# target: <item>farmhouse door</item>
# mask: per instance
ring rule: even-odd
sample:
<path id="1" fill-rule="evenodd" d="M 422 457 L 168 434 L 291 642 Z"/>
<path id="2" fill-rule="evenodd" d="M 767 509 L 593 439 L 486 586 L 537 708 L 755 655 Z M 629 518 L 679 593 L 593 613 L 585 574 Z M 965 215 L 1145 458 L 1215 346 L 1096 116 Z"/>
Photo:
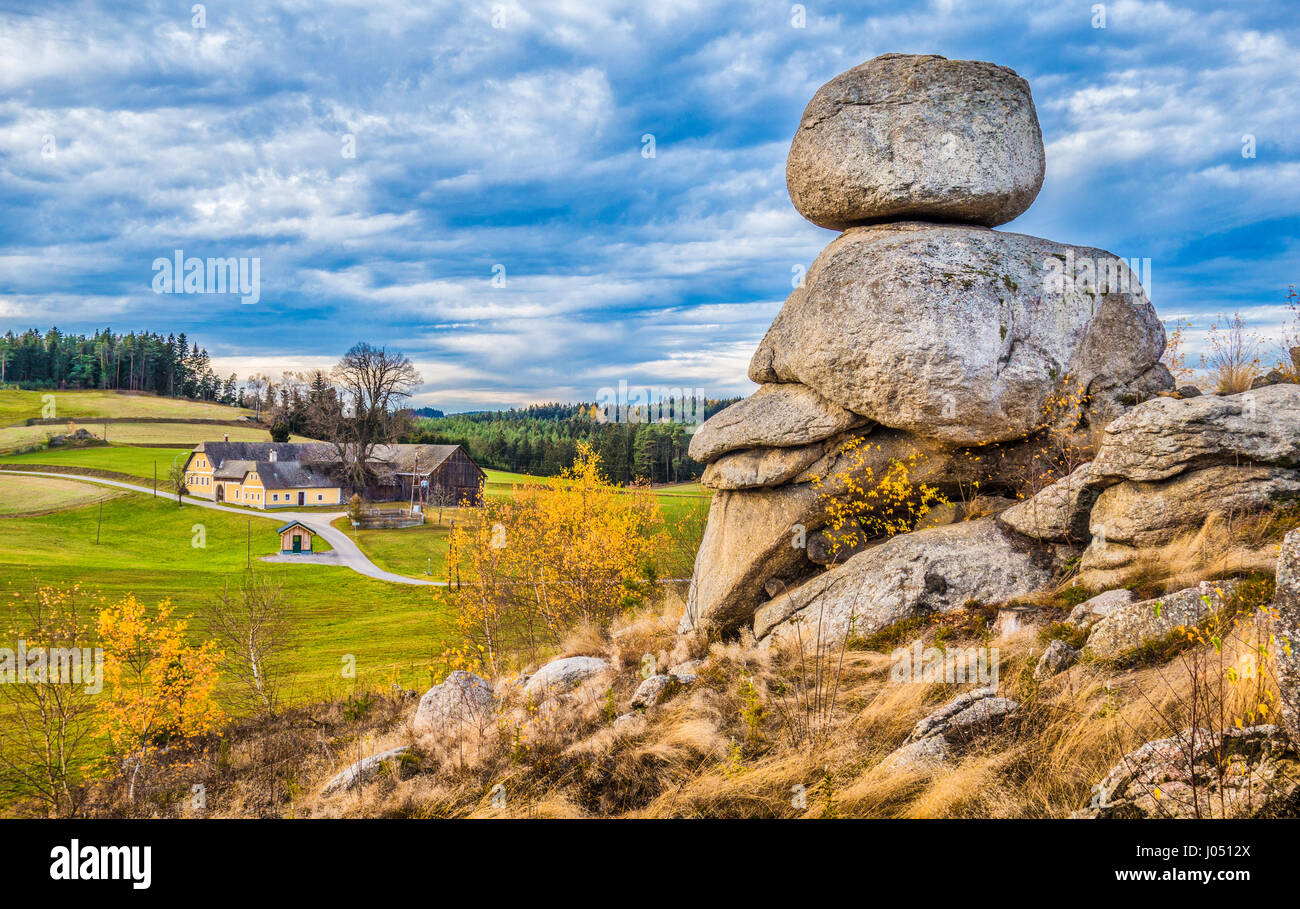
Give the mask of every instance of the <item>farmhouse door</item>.
<path id="1" fill-rule="evenodd" d="M 298 497 L 298 505 L 302 507 L 305 503 L 305 493 L 299 490 Z"/>
<path id="2" fill-rule="evenodd" d="M 216 490 L 216 501 L 220 502 L 224 501 L 224 486 L 218 483 Z"/>
<path id="3" fill-rule="evenodd" d="M 293 535 L 293 541 L 292 552 L 298 553 L 302 551 L 302 537 L 298 534 Z"/>

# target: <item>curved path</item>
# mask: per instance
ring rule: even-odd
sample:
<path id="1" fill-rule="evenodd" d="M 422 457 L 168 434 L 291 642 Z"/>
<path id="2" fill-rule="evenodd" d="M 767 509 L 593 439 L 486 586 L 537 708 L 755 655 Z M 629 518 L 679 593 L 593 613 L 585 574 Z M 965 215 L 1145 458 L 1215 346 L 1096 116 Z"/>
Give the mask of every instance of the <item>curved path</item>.
<path id="1" fill-rule="evenodd" d="M 281 511 L 269 513 L 234 507 L 187 495 L 182 497 L 183 503 L 230 513 L 287 523 L 297 520 L 329 542 L 340 559 L 340 563 L 358 573 L 375 579 L 394 583 L 423 586 L 444 586 L 446 583 L 409 577 L 382 570 L 367 558 L 355 543 L 346 533 L 330 525 L 331 521 L 343 516 L 347 512 L 301 512 Z M 124 489 L 153 496 L 154 489 L 109 479 L 68 473 L 12 470 L 5 469 L 2 473 L 78 480 L 94 484 Z M 164 498 L 172 499 L 173 495 L 160 493 Z"/>

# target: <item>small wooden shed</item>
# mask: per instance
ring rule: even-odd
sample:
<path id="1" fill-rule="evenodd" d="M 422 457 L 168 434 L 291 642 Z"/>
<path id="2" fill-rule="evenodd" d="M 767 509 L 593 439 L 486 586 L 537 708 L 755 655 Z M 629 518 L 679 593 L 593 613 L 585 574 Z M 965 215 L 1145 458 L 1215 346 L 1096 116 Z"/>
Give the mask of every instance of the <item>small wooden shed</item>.
<path id="1" fill-rule="evenodd" d="M 312 539 L 315 534 L 313 530 L 300 522 L 295 520 L 284 525 L 279 528 L 281 540 L 281 553 L 310 553 L 312 549 Z"/>

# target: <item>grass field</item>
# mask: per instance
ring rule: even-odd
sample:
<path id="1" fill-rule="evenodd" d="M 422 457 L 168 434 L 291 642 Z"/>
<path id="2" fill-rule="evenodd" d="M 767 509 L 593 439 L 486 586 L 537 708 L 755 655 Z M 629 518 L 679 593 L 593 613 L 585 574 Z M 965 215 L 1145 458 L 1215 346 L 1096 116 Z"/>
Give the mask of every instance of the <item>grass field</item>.
<path id="1" fill-rule="evenodd" d="M 152 483 L 155 465 L 161 486 L 174 459 L 178 459 L 183 463 L 190 453 L 190 447 L 166 448 L 146 448 L 111 444 L 84 448 L 50 449 L 22 454 L 0 456 L 0 463 L 89 468 L 125 474 Z"/>
<path id="2" fill-rule="evenodd" d="M 353 531 L 346 517 L 335 519 L 333 525 L 353 537 L 365 555 L 382 569 L 411 577 L 430 577 L 434 580 L 445 580 L 449 525 L 452 509 L 444 511 L 444 525 L 430 524 L 408 528 L 384 529 L 360 529 Z"/>
<path id="3" fill-rule="evenodd" d="M 113 498 L 123 493 L 104 487 L 99 487 L 83 482 L 40 477 L 6 476 L 0 471 L 0 516 L 27 515 L 43 514 L 82 506 Z M 0 525 L 1 533 L 5 525 Z"/>
<path id="4" fill-rule="evenodd" d="M 293 691 L 303 696 L 346 691 L 354 685 L 385 685 L 393 681 L 414 688 L 428 687 L 430 659 L 443 648 L 445 617 L 431 588 L 399 585 L 369 579 L 343 567 L 259 562 L 258 557 L 279 551 L 276 522 L 187 506 L 179 509 L 173 501 L 128 493 L 104 502 L 100 542 L 96 545 L 97 504 L 40 516 L 0 518 L 0 594 L 7 597 L 41 583 L 79 583 L 110 598 L 133 592 L 151 606 L 166 596 L 172 599 L 178 616 L 192 618 L 195 637 L 202 637 L 198 614 L 227 581 L 236 581 L 244 570 L 251 546 L 252 565 L 283 582 L 298 633 L 292 655 Z M 341 677 L 342 660 L 350 655 L 356 658 L 357 681 Z M 203 547 L 194 545 L 201 532 Z"/>
<path id="5" fill-rule="evenodd" d="M 252 413 L 248 410 L 217 404 L 136 393 L 132 394 L 110 391 L 25 391 L 13 389 L 0 389 L 0 426 L 6 426 L 32 418 L 81 419 L 97 417 L 120 418 L 134 417 L 173 418 L 180 420 L 206 419 L 237 420 Z M 47 395 L 52 398 L 53 413 L 46 411 Z"/>
<path id="6" fill-rule="evenodd" d="M 83 420 L 57 425 L 11 426 L 0 429 L 0 452 L 12 452 L 19 449 L 43 444 L 51 437 L 67 433 L 76 428 L 83 428 L 94 435 L 115 444 L 148 445 L 171 445 L 191 448 L 201 442 L 219 440 L 228 435 L 230 442 L 271 442 L 269 431 L 255 426 L 226 426 L 197 423 L 102 423 Z M 312 441 L 306 437 L 291 435 L 290 442 Z"/>

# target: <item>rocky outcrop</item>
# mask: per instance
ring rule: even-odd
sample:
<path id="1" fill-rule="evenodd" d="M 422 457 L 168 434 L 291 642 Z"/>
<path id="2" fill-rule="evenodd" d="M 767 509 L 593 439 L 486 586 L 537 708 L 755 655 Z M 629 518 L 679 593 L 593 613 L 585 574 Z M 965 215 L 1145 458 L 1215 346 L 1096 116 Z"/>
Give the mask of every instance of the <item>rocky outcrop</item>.
<path id="1" fill-rule="evenodd" d="M 840 639 L 846 634 L 868 635 L 900 620 L 927 613 L 953 611 L 973 600 L 992 604 L 1031 593 L 1050 584 L 1054 568 L 1047 553 L 1030 548 L 988 518 L 897 536 L 851 558 L 789 593 L 761 606 L 754 617 L 754 633 L 758 638 L 815 640 Z"/>
<path id="2" fill-rule="evenodd" d="M 751 627 L 763 639 L 804 629 L 813 615 L 845 634 L 851 621 L 860 634 L 919 612 L 1024 595 L 1051 581 L 1056 561 L 1086 539 L 1088 507 L 1104 486 L 1082 473 L 1015 509 L 1003 523 L 972 521 L 1005 508 L 967 509 L 974 491 L 997 497 L 1042 472 L 1044 437 L 1084 437 L 1110 416 L 1174 385 L 1163 365 L 1164 329 L 1126 263 L 1101 250 L 988 229 L 1027 207 L 1042 180 L 1041 139 L 1027 85 L 1012 72 L 992 64 L 888 54 L 828 82 L 810 103 L 791 148 L 786 176 L 797 208 L 818 223 L 846 229 L 815 260 L 774 321 L 750 362 L 750 377 L 761 386 L 752 397 L 714 416 L 697 432 L 689 453 L 706 464 L 704 484 L 716 490 L 681 627 L 726 635 Z M 880 522 L 883 478 L 912 498 L 948 496 L 928 513 Z M 837 553 L 826 527 L 830 513 L 858 539 Z M 1083 410 L 1061 405 L 1083 394 Z"/>
<path id="3" fill-rule="evenodd" d="M 1261 510 L 1283 501 L 1300 498 L 1300 470 L 1272 467 L 1220 466 L 1192 470 L 1162 482 L 1123 481 L 1102 491 L 1096 501 L 1089 519 L 1091 535 L 1106 544 L 1117 542 L 1139 547 L 1150 547 L 1166 543 L 1183 533 L 1199 528 L 1210 514 L 1238 514 Z"/>
<path id="4" fill-rule="evenodd" d="M 1232 581 L 1207 581 L 1196 587 L 1184 589 L 1167 595 L 1131 603 L 1114 608 L 1094 625 L 1087 640 L 1086 649 L 1094 655 L 1105 658 L 1114 658 L 1146 643 L 1160 640 L 1181 626 L 1191 626 L 1220 610 L 1231 600 L 1237 585 Z"/>
<path id="5" fill-rule="evenodd" d="M 1276 615 L 1278 645 L 1274 647 L 1282 721 L 1293 741 L 1300 742 L 1300 528 L 1287 534 L 1281 547 L 1276 570 L 1276 591 L 1273 605 Z"/>
<path id="6" fill-rule="evenodd" d="M 1275 726 L 1265 725 L 1214 733 L 1207 729 L 1185 730 L 1176 736 L 1149 742 L 1126 755 L 1095 788 L 1091 804 L 1074 815 L 1083 818 L 1232 818 L 1282 816 L 1293 817 L 1300 808 L 1300 759 Z"/>
<path id="7" fill-rule="evenodd" d="M 611 666 L 605 659 L 586 656 L 574 656 L 555 660 L 546 664 L 525 680 L 523 685 L 525 693 L 536 696 L 544 696 L 566 692 L 592 677 L 608 670 Z"/>
<path id="8" fill-rule="evenodd" d="M 777 447 L 802 446 L 825 439 L 869 421 L 827 400 L 811 388 L 793 383 L 763 385 L 751 396 L 717 413 L 698 428 L 691 438 L 689 449 L 690 458 L 703 462 L 713 461 L 727 452 L 764 446 Z"/>
<path id="9" fill-rule="evenodd" d="M 1105 427 L 1104 439 L 1093 462 L 1092 483 L 1102 486 L 1125 480 L 1147 482 L 1164 480 L 1193 468 L 1227 465 L 1265 465 L 1300 468 L 1300 385 L 1276 385 L 1249 392 L 1225 396 L 1208 395 L 1187 399 L 1163 397 L 1141 404 Z"/>
<path id="10" fill-rule="evenodd" d="M 1007 509 L 1000 514 L 1000 520 L 1016 532 L 1041 540 L 1082 542 L 1088 540 L 1088 526 L 1090 510 L 1100 491 L 1089 485 L 1091 464 L 1083 464 L 1065 477 L 1051 484 L 1030 498 Z"/>
<path id="11" fill-rule="evenodd" d="M 496 703 L 491 687 L 480 676 L 461 670 L 450 672 L 444 682 L 429 689 L 420 699 L 412 724 L 416 736 L 456 734 L 466 729 L 482 729 L 491 722 Z"/>
<path id="12" fill-rule="evenodd" d="M 994 225 L 1010 221 L 1028 208 L 1041 188 L 1045 164 L 1041 134 L 1028 83 L 1009 69 L 984 62 L 951 60 L 931 55 L 885 54 L 841 74 L 821 87 L 805 109 L 791 147 L 787 165 L 787 186 L 795 208 L 813 223 L 836 230 L 864 222 L 907 217 Z"/>
<path id="13" fill-rule="evenodd" d="M 1165 345 L 1164 329 L 1136 279 L 1112 253 L 977 227 L 910 222 L 851 229 L 831 243 L 809 269 L 804 284 L 792 293 L 751 360 L 750 377 L 755 382 L 797 382 L 815 389 L 828 400 L 883 425 L 961 446 L 1020 439 L 1051 422 L 1050 397 L 1068 381 L 1086 389 L 1101 378 L 1121 384 L 1141 378 L 1157 363 Z M 1056 274 L 1077 261 L 1118 262 L 1118 285 L 1130 291 L 1099 294 L 1063 281 L 1059 293 L 1053 286 Z"/>

